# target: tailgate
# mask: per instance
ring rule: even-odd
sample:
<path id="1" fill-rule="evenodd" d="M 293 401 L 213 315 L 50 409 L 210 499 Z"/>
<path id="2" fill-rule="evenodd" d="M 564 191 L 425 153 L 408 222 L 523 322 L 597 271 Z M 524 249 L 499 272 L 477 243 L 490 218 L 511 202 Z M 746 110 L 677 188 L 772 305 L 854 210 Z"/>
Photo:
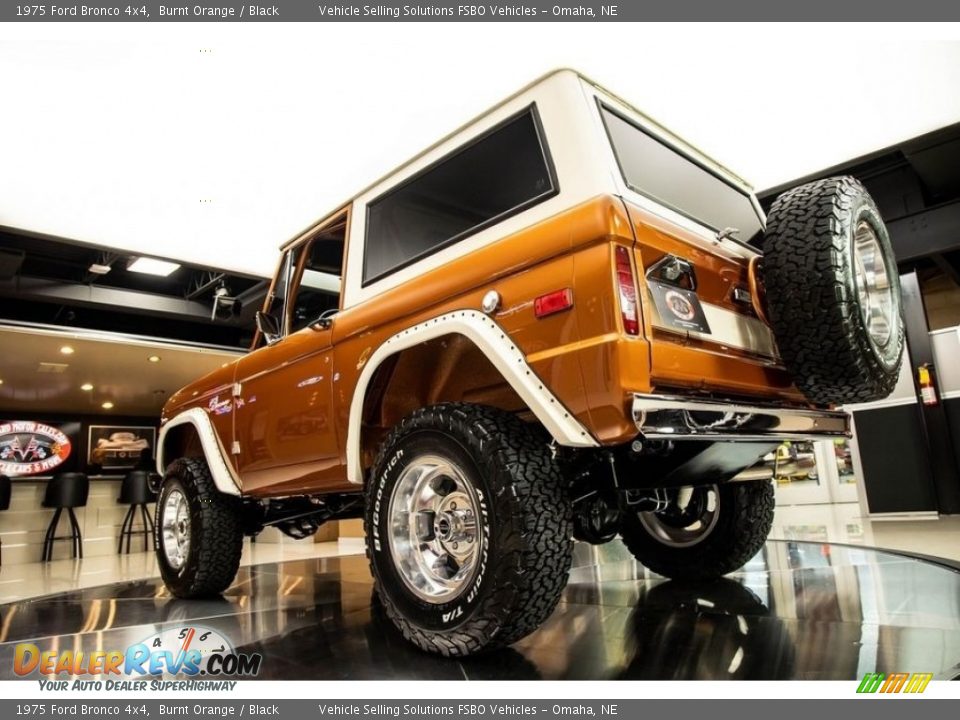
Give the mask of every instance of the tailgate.
<path id="1" fill-rule="evenodd" d="M 688 387 L 729 394 L 799 398 L 789 376 L 781 365 L 771 330 L 755 315 L 750 302 L 747 273 L 750 251 L 732 242 L 713 243 L 632 203 L 626 202 L 635 241 L 634 250 L 642 308 L 644 329 L 650 344 L 651 383 L 660 388 Z M 686 272 L 674 278 L 678 270 L 685 271 L 684 261 L 692 266 L 695 283 Z"/>

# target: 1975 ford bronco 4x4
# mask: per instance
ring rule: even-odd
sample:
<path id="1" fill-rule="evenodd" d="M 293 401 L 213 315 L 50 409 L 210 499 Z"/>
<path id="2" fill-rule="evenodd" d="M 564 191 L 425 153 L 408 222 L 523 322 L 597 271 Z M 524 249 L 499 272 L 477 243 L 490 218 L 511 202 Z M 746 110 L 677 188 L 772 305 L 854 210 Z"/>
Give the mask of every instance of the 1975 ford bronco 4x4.
<path id="1" fill-rule="evenodd" d="M 270 525 L 303 538 L 328 519 L 363 516 L 370 568 L 384 612 L 417 647 L 445 655 L 463 655 L 516 642 L 553 612 L 567 579 L 574 539 L 600 544 L 618 537 L 648 569 L 668 577 L 707 580 L 738 569 L 761 549 L 771 525 L 775 497 L 771 483 L 737 476 L 785 439 L 830 439 L 848 434 L 848 417 L 835 406 L 883 398 L 896 384 L 904 341 L 897 270 L 884 224 L 866 190 L 852 177 L 836 177 L 807 184 L 778 197 L 767 219 L 745 182 L 619 98 L 572 71 L 562 70 L 536 81 L 371 186 L 286 244 L 262 313 L 253 352 L 175 393 L 163 410 L 158 462 L 164 477 L 157 507 L 155 545 L 163 577 L 172 594 L 186 599 L 222 593 L 238 570 L 243 537 Z"/>

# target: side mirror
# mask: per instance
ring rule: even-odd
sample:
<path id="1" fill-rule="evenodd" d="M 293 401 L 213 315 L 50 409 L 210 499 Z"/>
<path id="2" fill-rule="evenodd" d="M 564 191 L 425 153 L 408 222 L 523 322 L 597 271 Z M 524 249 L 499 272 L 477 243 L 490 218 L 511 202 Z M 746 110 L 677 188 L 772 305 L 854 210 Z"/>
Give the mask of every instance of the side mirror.
<path id="1" fill-rule="evenodd" d="M 272 345 L 281 339 L 281 332 L 279 322 L 274 316 L 259 310 L 255 315 L 257 328 L 266 340 L 267 345 Z"/>

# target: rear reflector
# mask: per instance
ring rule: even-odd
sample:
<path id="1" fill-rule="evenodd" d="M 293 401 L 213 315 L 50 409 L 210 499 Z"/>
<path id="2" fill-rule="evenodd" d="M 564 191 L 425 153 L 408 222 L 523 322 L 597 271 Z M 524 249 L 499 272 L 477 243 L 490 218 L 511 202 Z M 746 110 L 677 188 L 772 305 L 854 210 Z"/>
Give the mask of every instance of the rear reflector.
<path id="1" fill-rule="evenodd" d="M 573 306 L 573 294 L 572 289 L 566 288 L 548 293 L 535 299 L 534 304 L 535 317 L 540 318 L 554 314 L 568 309 Z"/>
<path id="2" fill-rule="evenodd" d="M 637 303 L 637 290 L 633 267 L 630 261 L 629 252 L 625 246 L 617 246 L 615 251 L 616 259 L 616 273 L 621 314 L 625 334 L 639 336 L 640 327 Z"/>

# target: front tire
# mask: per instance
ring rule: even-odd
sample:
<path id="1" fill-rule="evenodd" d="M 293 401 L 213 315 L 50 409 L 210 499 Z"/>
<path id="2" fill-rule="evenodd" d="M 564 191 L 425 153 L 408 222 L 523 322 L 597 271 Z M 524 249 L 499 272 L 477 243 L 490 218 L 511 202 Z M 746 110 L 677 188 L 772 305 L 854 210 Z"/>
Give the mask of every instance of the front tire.
<path id="1" fill-rule="evenodd" d="M 666 577 L 683 580 L 705 580 L 714 579 L 740 568 L 761 550 L 771 529 L 774 512 L 774 491 L 770 482 L 765 480 L 696 487 L 684 491 L 668 490 L 671 500 L 670 507 L 662 511 L 625 513 L 621 530 L 623 542 L 637 560 L 651 570 Z"/>
<path id="2" fill-rule="evenodd" d="M 175 597 L 187 599 L 217 597 L 233 582 L 239 567 L 243 537 L 239 513 L 239 502 L 217 489 L 206 463 L 202 458 L 182 458 L 172 462 L 164 476 L 156 506 L 155 547 L 160 572 L 166 586 Z"/>
<path id="3" fill-rule="evenodd" d="M 567 579 L 572 553 L 571 507 L 563 487 L 561 472 L 543 437 L 510 414 L 495 409 L 463 404 L 446 404 L 420 409 L 400 422 L 384 442 L 367 487 L 365 530 L 368 556 L 375 586 L 386 614 L 407 640 L 424 650 L 446 656 L 463 656 L 511 644 L 535 630 L 555 609 Z"/>

